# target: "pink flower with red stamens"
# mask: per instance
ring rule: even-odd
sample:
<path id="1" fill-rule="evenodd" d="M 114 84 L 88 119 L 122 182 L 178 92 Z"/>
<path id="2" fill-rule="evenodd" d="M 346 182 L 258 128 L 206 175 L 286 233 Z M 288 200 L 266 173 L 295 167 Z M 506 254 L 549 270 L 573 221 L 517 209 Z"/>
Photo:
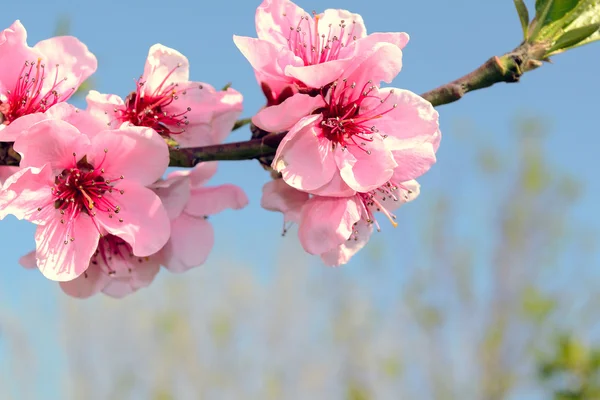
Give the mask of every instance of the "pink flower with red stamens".
<path id="1" fill-rule="evenodd" d="M 230 88 L 224 91 L 218 91 L 206 83 L 189 81 L 189 63 L 186 57 L 175 50 L 162 45 L 156 44 L 150 48 L 143 75 L 136 81 L 136 89 L 123 100 L 119 96 L 102 94 L 93 90 L 87 96 L 88 110 L 116 128 L 124 124 L 151 128 L 161 135 L 173 139 L 182 147 L 193 147 L 221 143 L 230 132 L 242 111 L 242 94 Z"/>
<path id="2" fill-rule="evenodd" d="M 387 43 L 400 50 L 409 42 L 409 36 L 405 33 L 377 33 L 368 35 L 361 16 L 345 10 L 329 9 L 320 14 L 312 13 L 313 17 L 289 0 L 264 0 L 257 10 L 255 18 L 258 38 L 234 36 L 234 42 L 253 67 L 258 81 L 260 82 L 266 95 L 274 98 L 280 96 L 289 86 L 295 91 L 307 93 L 331 83 L 361 57 L 365 57 L 382 43 Z"/>
<path id="3" fill-rule="evenodd" d="M 320 90 L 320 95 L 315 97 L 305 94 L 296 94 L 279 105 L 268 107 L 260 111 L 252 120 L 255 125 L 268 132 L 278 132 L 289 131 L 279 145 L 271 167 L 281 174 L 286 183 L 296 189 L 323 196 L 344 197 L 359 192 L 368 192 L 380 187 L 390 180 L 395 170 L 402 175 L 401 181 L 409 181 L 425 173 L 436 160 L 435 155 L 441 138 L 438 121 L 438 114 L 430 103 L 414 93 L 400 89 L 378 87 L 378 82 L 391 80 L 402 69 L 397 47 L 383 44 L 336 81 Z"/>
<path id="4" fill-rule="evenodd" d="M 13 124 L 21 117 L 32 114 L 44 112 L 52 106 L 68 100 L 82 82 L 95 72 L 97 65 L 97 60 L 84 44 L 74 37 L 68 36 L 56 37 L 41 41 L 33 47 L 26 45 L 27 34 L 22 24 L 18 20 L 0 33 L 0 102 L 0 141 L 10 142 L 15 141 L 23 127 Z"/>
<path id="5" fill-rule="evenodd" d="M 85 298 L 101 292 L 113 297 L 120 298 L 149 285 L 159 271 L 160 265 L 164 265 L 171 272 L 179 273 L 200 265 L 206 261 L 214 242 L 213 228 L 208 220 L 209 216 L 220 212 L 227 208 L 238 209 L 247 206 L 248 200 L 241 188 L 228 184 L 211 187 L 203 186 L 216 172 L 216 163 L 203 163 L 190 170 L 172 172 L 166 179 L 155 182 L 150 187 L 160 198 L 170 220 L 171 235 L 168 241 L 160 251 L 147 257 L 138 257 L 129 243 L 114 235 L 106 235 L 102 237 L 86 271 L 76 279 L 60 284 L 64 292 L 74 297 Z M 21 258 L 20 263 L 27 268 L 36 268 L 34 252 Z"/>
<path id="6" fill-rule="evenodd" d="M 45 276 L 52 280 L 65 281 L 72 280 L 86 271 L 98 246 L 99 238 L 109 234 L 119 237 L 128 243 L 136 255 L 143 257 L 156 253 L 168 240 L 170 231 L 169 220 L 158 196 L 145 187 L 161 177 L 169 163 L 168 149 L 162 138 L 151 129 L 132 127 L 116 131 L 105 130 L 88 136 L 66 120 L 47 119 L 34 124 L 21 134 L 13 146 L 21 156 L 21 169 L 6 180 L 0 193 L 0 219 L 10 214 L 38 225 L 36 236 L 36 252 L 37 266 Z"/>
<path id="7" fill-rule="evenodd" d="M 281 179 L 267 183 L 264 187 L 261 205 L 268 210 L 282 212 L 286 223 L 295 223 L 299 225 L 298 236 L 303 247 L 308 253 L 321 256 L 324 263 L 329 266 L 339 266 L 347 263 L 353 255 L 365 246 L 369 239 L 374 227 L 380 232 L 380 227 L 376 218 L 376 213 L 381 213 L 397 228 L 396 216 L 391 212 L 403 204 L 416 198 L 420 191 L 419 184 L 414 180 L 399 183 L 396 179 L 401 175 L 395 175 L 392 179 L 380 187 L 368 192 L 357 193 L 347 197 L 327 197 L 315 195 L 311 196 L 290 187 Z M 284 228 L 285 234 L 289 225 Z"/>
<path id="8" fill-rule="evenodd" d="M 138 257 L 133 254 L 132 247 L 124 240 L 116 236 L 108 234 L 99 239 L 97 248 L 90 260 L 89 266 L 83 273 L 73 280 L 60 282 L 61 289 L 70 296 L 80 298 L 87 298 L 97 293 L 102 292 L 112 297 L 120 298 L 150 284 L 159 271 L 160 263 L 155 256 L 145 257 Z M 36 268 L 36 252 L 33 251 L 22 257 L 19 261 L 22 266 L 29 269 Z"/>

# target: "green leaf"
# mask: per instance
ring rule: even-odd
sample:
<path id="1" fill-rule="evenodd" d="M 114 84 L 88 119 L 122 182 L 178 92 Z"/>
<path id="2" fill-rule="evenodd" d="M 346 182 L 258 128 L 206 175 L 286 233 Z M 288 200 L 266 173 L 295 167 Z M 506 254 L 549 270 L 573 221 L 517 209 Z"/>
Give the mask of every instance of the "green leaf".
<path id="1" fill-rule="evenodd" d="M 586 26 L 579 28 L 574 29 L 569 31 L 562 35 L 548 51 L 548 55 L 574 46 L 593 35 L 595 33 L 600 29 L 600 22 L 595 24 Z"/>
<path id="2" fill-rule="evenodd" d="M 546 25 L 553 22 L 557 21 L 561 19 L 568 13 L 576 7 L 583 0 L 556 0 L 552 1 L 548 0 L 536 0 L 536 14 L 541 16 L 541 13 L 549 3 L 553 3 L 549 10 L 544 20 L 542 25 Z"/>
<path id="3" fill-rule="evenodd" d="M 529 20 L 529 13 L 526 5 L 523 0 L 514 0 L 515 6 L 517 10 L 520 20 L 522 27 L 524 38 L 526 40 L 527 40 Z"/>
<path id="4" fill-rule="evenodd" d="M 536 3 L 536 16 L 532 22 L 531 31 L 529 38 L 530 43 L 534 41 L 538 36 L 545 24 L 548 15 L 554 4 L 554 0 L 538 0 Z M 540 7 L 544 7 L 539 9 L 538 8 L 538 3 L 540 3 Z"/>
<path id="5" fill-rule="evenodd" d="M 598 18 L 600 17 L 600 0 L 579 0 L 574 8 L 573 8 L 565 14 L 559 19 L 552 22 L 547 22 L 539 35 L 540 39 L 546 39 L 554 41 L 559 37 L 563 35 L 566 31 L 585 26 L 598 22 Z"/>
<path id="6" fill-rule="evenodd" d="M 575 29 L 600 23 L 600 0 L 584 0 L 582 6 L 576 16 L 569 24 L 564 31 L 570 31 Z M 595 41 L 600 40 L 600 31 L 596 31 L 595 33 L 582 41 L 571 47 L 578 47 Z"/>
<path id="7" fill-rule="evenodd" d="M 222 91 L 226 91 L 231 87 L 232 83 L 233 82 L 229 82 L 220 90 Z"/>

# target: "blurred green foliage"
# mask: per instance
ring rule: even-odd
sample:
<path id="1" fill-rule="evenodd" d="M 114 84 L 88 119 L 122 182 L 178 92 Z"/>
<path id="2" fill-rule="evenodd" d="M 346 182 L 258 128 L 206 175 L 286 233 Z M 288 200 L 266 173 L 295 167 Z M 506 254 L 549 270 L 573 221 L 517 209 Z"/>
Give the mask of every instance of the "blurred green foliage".
<path id="1" fill-rule="evenodd" d="M 581 400 L 600 399 L 600 347 L 591 348 L 585 345 L 573 335 L 563 334 L 555 342 L 552 354 L 539 361 L 539 374 L 543 383 L 550 387 L 556 400 Z"/>

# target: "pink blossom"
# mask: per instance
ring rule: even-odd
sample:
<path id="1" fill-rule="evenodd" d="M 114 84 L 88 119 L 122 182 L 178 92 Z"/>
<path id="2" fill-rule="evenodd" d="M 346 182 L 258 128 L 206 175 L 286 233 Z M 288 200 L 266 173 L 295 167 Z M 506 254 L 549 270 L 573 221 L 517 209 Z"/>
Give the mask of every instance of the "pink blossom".
<path id="1" fill-rule="evenodd" d="M 375 48 L 385 43 L 394 47 L 399 51 L 409 42 L 409 36 L 405 33 L 375 33 L 368 36 L 361 16 L 345 10 L 329 9 L 320 14 L 313 13 L 312 17 L 305 11 L 289 0 L 264 0 L 257 10 L 255 19 L 258 38 L 234 36 L 234 42 L 253 67 L 257 78 L 268 97 L 276 98 L 290 86 L 294 91 L 307 92 L 325 86 L 338 79 L 340 75 L 361 57 L 367 56 Z"/>
<path id="2" fill-rule="evenodd" d="M 303 247 L 309 254 L 320 255 L 325 265 L 336 266 L 346 264 L 354 254 L 364 247 L 373 231 L 374 227 L 379 231 L 380 227 L 375 213 L 381 213 L 396 227 L 396 217 L 392 212 L 401 205 L 416 198 L 421 190 L 416 181 L 397 183 L 395 177 L 391 180 L 375 190 L 346 197 L 327 197 L 314 195 L 309 198 L 308 194 L 296 190 L 286 185 L 282 179 L 267 183 L 263 189 L 263 196 L 261 204 L 266 209 L 283 212 L 285 221 L 299 224 L 298 236 Z"/>
<path id="3" fill-rule="evenodd" d="M 315 97 L 305 94 L 296 94 L 279 105 L 268 107 L 260 111 L 252 120 L 255 125 L 268 132 L 288 132 L 278 147 L 271 167 L 281 174 L 286 183 L 296 189 L 323 196 L 344 197 L 357 192 L 369 192 L 387 183 L 395 172 L 401 176 L 400 181 L 408 181 L 416 178 L 426 172 L 436 160 L 435 153 L 438 149 L 441 136 L 439 131 L 438 114 L 429 102 L 407 90 L 377 87 L 378 82 L 390 80 L 400 71 L 401 63 L 393 54 L 401 50 L 386 45 L 378 48 L 331 85 L 321 89 L 320 95 Z"/>
<path id="4" fill-rule="evenodd" d="M 113 235 L 127 242 L 136 255 L 143 257 L 156 253 L 168 240 L 170 232 L 168 216 L 157 195 L 145 186 L 155 182 L 165 171 L 169 162 L 168 149 L 163 139 L 151 129 L 131 127 L 116 131 L 107 130 L 89 135 L 83 133 L 68 121 L 69 117 L 64 115 L 66 120 L 46 119 L 31 126 L 17 138 L 13 148 L 21 155 L 21 169 L 6 180 L 0 193 L 0 219 L 10 214 L 38 225 L 35 237 L 37 266 L 47 278 L 59 281 L 73 280 L 85 272 L 98 247 L 100 236 Z M 74 111 L 73 120 L 79 118 Z"/>
<path id="5" fill-rule="evenodd" d="M 27 34 L 22 24 L 18 20 L 0 33 L 0 103 L 0 141 L 12 142 L 16 140 L 21 128 L 14 123 L 23 116 L 43 112 L 54 105 L 68 100 L 82 82 L 95 72 L 97 65 L 97 60 L 84 44 L 74 37 L 68 36 L 56 37 L 41 41 L 31 48 L 27 44 Z"/>
<path id="6" fill-rule="evenodd" d="M 186 57 L 175 50 L 156 43 L 150 48 L 143 74 L 137 81 L 136 89 L 123 100 L 117 95 L 101 94 L 93 89 L 87 96 L 88 110 L 115 127 L 125 124 L 152 128 L 162 136 L 169 136 L 178 143 L 180 147 L 193 147 L 221 143 L 230 132 L 242 111 L 242 94 L 230 88 L 224 91 L 218 91 L 206 83 L 189 81 L 189 63 Z"/>
<path id="7" fill-rule="evenodd" d="M 162 265 L 172 272 L 179 273 L 200 265 L 206 261 L 214 242 L 214 235 L 212 226 L 208 220 L 211 215 L 217 214 L 226 209 L 242 209 L 249 203 L 247 197 L 240 187 L 230 184 L 225 184 L 217 186 L 204 186 L 207 182 L 216 172 L 217 162 L 199 164 L 194 169 L 175 171 L 168 175 L 166 180 L 157 182 L 152 187 L 162 200 L 171 220 L 171 237 L 159 254 Z"/>
<path id="8" fill-rule="evenodd" d="M 86 271 L 76 279 L 60 284 L 64 292 L 74 297 L 87 298 L 97 293 L 102 292 L 112 297 L 120 298 L 149 285 L 157 274 L 162 263 L 170 272 L 179 273 L 200 265 L 206 261 L 214 242 L 214 232 L 207 218 L 227 208 L 240 209 L 247 205 L 248 199 L 240 188 L 232 185 L 222 185 L 214 187 L 203 186 L 216 173 L 216 163 L 203 163 L 190 170 L 173 172 L 164 180 L 160 180 L 150 186 L 160 198 L 170 220 L 171 235 L 167 243 L 160 251 L 147 257 L 139 257 L 135 255 L 131 245 L 115 235 L 107 235 L 102 237 Z M 27 268 L 36 268 L 35 259 L 31 253 L 21 258 L 20 263 Z"/>

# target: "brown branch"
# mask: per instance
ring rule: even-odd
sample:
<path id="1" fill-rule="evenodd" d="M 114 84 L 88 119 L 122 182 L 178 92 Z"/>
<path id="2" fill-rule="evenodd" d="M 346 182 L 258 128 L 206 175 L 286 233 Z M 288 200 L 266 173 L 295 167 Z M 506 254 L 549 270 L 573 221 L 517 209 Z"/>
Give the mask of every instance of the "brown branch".
<path id="1" fill-rule="evenodd" d="M 512 83 L 518 82 L 523 73 L 536 68 L 542 65 L 541 61 L 548 50 L 548 43 L 523 43 L 515 50 L 500 57 L 495 56 L 470 73 L 458 79 L 420 95 L 435 106 L 451 103 L 460 99 L 469 92 L 489 87 L 500 82 Z M 171 148 L 170 153 L 171 159 L 170 166 L 179 167 L 192 167 L 201 162 L 211 161 L 261 159 L 274 155 L 280 142 L 287 133 L 268 134 L 264 137 L 239 142 L 185 149 Z M 12 150 L 12 144 L 3 143 L 0 149 L 0 165 L 18 165 L 19 155 Z M 251 119 L 243 119 L 236 122 L 234 130 L 250 123 Z M 251 125 L 251 130 L 257 128 Z"/>

